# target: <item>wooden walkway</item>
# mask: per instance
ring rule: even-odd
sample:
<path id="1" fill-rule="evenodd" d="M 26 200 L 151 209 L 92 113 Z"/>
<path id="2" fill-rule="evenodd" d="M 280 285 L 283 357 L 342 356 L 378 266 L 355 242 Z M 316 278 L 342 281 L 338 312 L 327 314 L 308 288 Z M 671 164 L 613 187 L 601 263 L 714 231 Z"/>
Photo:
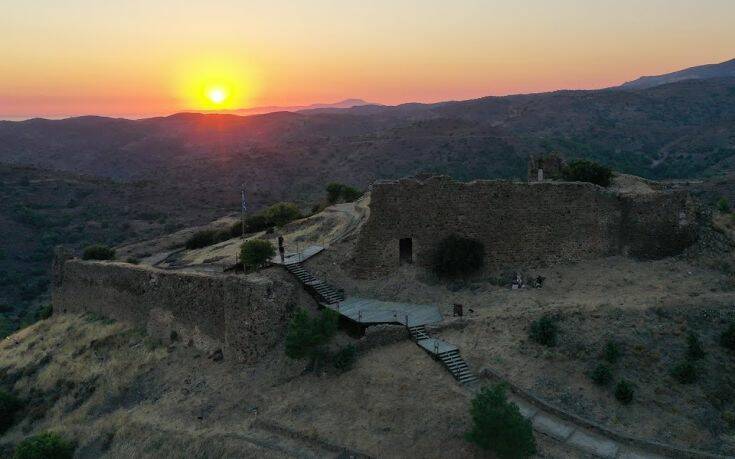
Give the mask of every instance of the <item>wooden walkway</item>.
<path id="1" fill-rule="evenodd" d="M 337 303 L 323 305 L 356 322 L 367 325 L 376 324 L 399 324 L 409 327 L 437 323 L 444 320 L 437 305 L 424 305 L 407 303 L 389 302 L 371 299 L 349 297 Z"/>
<path id="2" fill-rule="evenodd" d="M 277 254 L 269 260 L 272 263 L 278 265 L 286 265 L 303 262 L 324 250 L 324 246 L 313 245 L 305 248 L 304 250 L 295 252 L 285 252 L 284 261 L 281 261 L 280 254 Z"/>

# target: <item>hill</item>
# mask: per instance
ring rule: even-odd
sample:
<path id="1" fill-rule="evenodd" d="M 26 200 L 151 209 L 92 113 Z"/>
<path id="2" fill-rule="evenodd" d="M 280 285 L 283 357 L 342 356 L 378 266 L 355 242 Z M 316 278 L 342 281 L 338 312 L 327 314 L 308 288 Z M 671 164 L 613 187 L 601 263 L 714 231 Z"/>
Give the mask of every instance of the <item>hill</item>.
<path id="1" fill-rule="evenodd" d="M 666 74 L 655 76 L 644 76 L 630 82 L 625 83 L 619 87 L 626 89 L 638 89 L 649 88 L 660 85 L 674 83 L 686 80 L 735 77 L 735 59 L 717 64 L 712 64 L 697 66 Z"/>
<path id="2" fill-rule="evenodd" d="M 111 245 L 153 237 L 215 218 L 229 210 L 222 206 L 226 199 L 207 202 L 190 195 L 173 193 L 150 181 L 123 182 L 29 167 L 0 164 L 0 220 L 3 243 L 0 252 L 0 321 L 9 320 L 12 326 L 31 319 L 32 313 L 41 302 L 46 301 L 53 246 L 63 244 L 73 250 L 78 250 L 89 244 L 100 243 Z M 185 207 L 179 203 L 182 198 L 189 202 Z"/>

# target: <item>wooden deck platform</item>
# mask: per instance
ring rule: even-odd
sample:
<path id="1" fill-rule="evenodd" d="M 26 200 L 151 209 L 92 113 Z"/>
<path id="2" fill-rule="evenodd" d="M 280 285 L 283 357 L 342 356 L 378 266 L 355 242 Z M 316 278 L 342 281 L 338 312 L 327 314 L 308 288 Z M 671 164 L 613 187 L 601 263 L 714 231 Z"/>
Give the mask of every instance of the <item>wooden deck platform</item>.
<path id="1" fill-rule="evenodd" d="M 402 324 L 410 327 L 441 322 L 443 318 L 437 306 L 381 301 L 377 300 L 353 297 L 349 297 L 337 303 L 323 306 L 327 307 L 356 322 L 367 325 L 371 324 L 390 323 Z"/>
<path id="2" fill-rule="evenodd" d="M 303 250 L 296 252 L 285 252 L 284 261 L 281 261 L 280 254 L 277 253 L 275 256 L 270 259 L 271 264 L 284 265 L 295 263 L 303 262 L 324 250 L 324 246 L 315 245 L 305 247 Z"/>

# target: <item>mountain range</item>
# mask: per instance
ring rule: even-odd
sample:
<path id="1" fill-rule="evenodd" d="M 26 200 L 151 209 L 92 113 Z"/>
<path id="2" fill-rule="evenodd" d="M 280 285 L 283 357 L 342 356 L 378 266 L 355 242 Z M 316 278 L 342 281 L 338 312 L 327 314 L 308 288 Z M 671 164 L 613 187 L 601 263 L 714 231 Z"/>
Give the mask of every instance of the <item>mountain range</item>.
<path id="1" fill-rule="evenodd" d="M 358 106 L 373 105 L 379 105 L 368 102 L 361 99 L 356 99 L 347 99 L 334 103 L 317 103 L 308 105 L 294 106 L 263 106 L 239 109 L 231 110 L 215 111 L 219 114 L 231 114 L 245 116 L 271 113 L 276 112 L 296 112 L 312 110 L 321 110 L 323 111 L 350 108 Z M 204 113 L 215 113 L 213 112 L 201 112 Z"/>
<path id="2" fill-rule="evenodd" d="M 713 200 L 713 193 L 735 197 L 735 77 L 694 72 L 701 77 L 668 82 L 640 89 L 632 86 L 587 91 L 562 91 L 429 104 L 377 105 L 343 102 L 351 108 L 316 106 L 257 115 L 183 113 L 170 116 L 135 120 L 87 116 L 60 120 L 33 119 L 20 122 L 0 122 L 0 236 L 6 244 L 0 258 L 0 305 L 32 303 L 47 281 L 46 269 L 53 244 L 71 244 L 75 249 L 94 242 L 119 243 L 205 222 L 228 212 L 237 212 L 243 183 L 253 210 L 277 201 L 294 201 L 306 210 L 323 197 L 325 185 L 336 180 L 365 190 L 376 179 L 401 177 L 421 172 L 445 173 L 463 181 L 480 178 L 525 178 L 527 156 L 556 152 L 568 158 L 589 158 L 621 171 L 651 178 L 711 178 L 703 191 Z M 14 283 L 11 279 L 27 279 L 32 272 L 38 277 L 30 284 Z"/>
<path id="3" fill-rule="evenodd" d="M 630 82 L 625 83 L 619 87 L 626 89 L 641 89 L 688 80 L 718 78 L 735 77 L 735 59 L 717 64 L 712 64 L 697 66 L 674 72 L 656 76 L 644 76 Z"/>

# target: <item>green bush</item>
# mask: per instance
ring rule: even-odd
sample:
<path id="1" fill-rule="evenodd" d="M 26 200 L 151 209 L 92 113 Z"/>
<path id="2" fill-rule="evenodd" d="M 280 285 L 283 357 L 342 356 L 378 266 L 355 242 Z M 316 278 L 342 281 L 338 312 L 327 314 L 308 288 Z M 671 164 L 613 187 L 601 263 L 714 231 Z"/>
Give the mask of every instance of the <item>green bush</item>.
<path id="1" fill-rule="evenodd" d="M 590 376 L 593 382 L 598 385 L 603 386 L 607 385 L 612 379 L 612 372 L 609 366 L 602 364 L 598 364 L 593 371 Z"/>
<path id="2" fill-rule="evenodd" d="M 602 356 L 604 360 L 612 364 L 616 363 L 619 359 L 621 355 L 620 345 L 614 341 L 610 340 L 607 341 L 603 350 Z"/>
<path id="3" fill-rule="evenodd" d="M 729 213 L 731 209 L 729 202 L 726 197 L 722 197 L 717 201 L 716 206 L 717 210 L 723 213 Z"/>
<path id="4" fill-rule="evenodd" d="M 345 186 L 342 191 L 342 199 L 346 202 L 353 202 L 360 198 L 363 193 L 359 190 L 353 187 Z"/>
<path id="5" fill-rule="evenodd" d="M 251 233 L 263 231 L 273 226 L 268 220 L 265 215 L 261 214 L 255 214 L 250 216 L 246 217 L 245 221 L 246 227 L 246 232 Z"/>
<path id="6" fill-rule="evenodd" d="M 22 406 L 20 400 L 11 394 L 3 390 L 0 390 L 0 434 L 4 433 L 13 423 L 15 414 Z"/>
<path id="7" fill-rule="evenodd" d="M 287 356 L 293 359 L 300 359 L 305 357 L 309 357 L 313 360 L 324 353 L 322 347 L 327 343 L 336 332 L 338 324 L 338 314 L 330 309 L 325 309 L 318 315 L 313 317 L 304 309 L 298 309 L 292 319 L 289 323 L 286 338 L 286 346 L 285 348 Z"/>
<path id="8" fill-rule="evenodd" d="M 126 260 L 127 263 L 136 265 L 140 263 L 140 260 L 134 257 L 128 257 Z"/>
<path id="9" fill-rule="evenodd" d="M 339 183 L 329 183 L 326 188 L 327 194 L 327 200 L 329 204 L 334 204 L 341 201 L 344 202 L 352 202 L 360 198 L 362 192 L 352 187 Z"/>
<path id="10" fill-rule="evenodd" d="M 46 304 L 41 307 L 40 307 L 36 313 L 36 319 L 39 320 L 43 320 L 47 319 L 51 317 L 53 313 L 53 306 L 50 304 Z"/>
<path id="11" fill-rule="evenodd" d="M 477 396 L 472 400 L 470 412 L 472 419 L 472 430 L 466 434 L 467 440 L 475 444 L 484 450 L 492 451 L 500 458 L 529 458 L 537 452 L 531 422 L 522 416 L 517 405 L 507 400 L 505 386 L 501 384 L 491 388 L 483 388 Z"/>
<path id="12" fill-rule="evenodd" d="M 339 183 L 329 183 L 326 188 L 327 194 L 327 201 L 331 204 L 337 203 L 342 193 L 343 185 Z"/>
<path id="13" fill-rule="evenodd" d="M 230 229 L 224 230 L 217 230 L 209 229 L 195 232 L 185 243 L 185 247 L 190 250 L 202 248 L 231 239 L 231 233 Z"/>
<path id="14" fill-rule="evenodd" d="M 699 360 L 705 357 L 706 355 L 699 338 L 694 332 L 690 332 L 687 337 L 687 359 L 692 360 Z"/>
<path id="15" fill-rule="evenodd" d="M 735 323 L 731 323 L 725 331 L 721 334 L 720 341 L 721 345 L 726 348 L 735 351 Z"/>
<path id="16" fill-rule="evenodd" d="M 115 259 L 115 250 L 107 246 L 99 244 L 94 244 L 96 245 L 91 245 L 84 248 L 82 258 L 85 260 L 111 260 Z"/>
<path id="17" fill-rule="evenodd" d="M 346 371 L 350 370 L 353 366 L 356 360 L 357 354 L 357 348 L 351 344 L 344 347 L 337 352 L 334 357 L 333 363 L 336 369 L 342 371 Z"/>
<path id="18" fill-rule="evenodd" d="M 617 400 L 624 404 L 630 404 L 633 400 L 634 392 L 632 384 L 626 380 L 622 379 L 618 383 L 615 388 L 614 394 Z"/>
<path id="19" fill-rule="evenodd" d="M 682 384 L 691 384 L 697 381 L 698 377 L 698 369 L 692 361 L 686 360 L 672 367 L 671 373 L 672 377 Z"/>
<path id="20" fill-rule="evenodd" d="M 440 242 L 434 254 L 432 266 L 435 274 L 440 277 L 454 277 L 465 276 L 477 271 L 483 266 L 484 260 L 484 245 L 479 241 L 454 235 L 450 235 Z"/>
<path id="21" fill-rule="evenodd" d="M 257 269 L 265 264 L 269 259 L 275 255 L 275 250 L 272 244 L 268 240 L 255 239 L 253 240 L 248 240 L 242 244 L 240 254 L 240 260 L 246 270 L 252 270 Z"/>
<path id="22" fill-rule="evenodd" d="M 0 340 L 8 336 L 14 332 L 16 328 L 11 320 L 4 315 L 0 314 Z"/>
<path id="23" fill-rule="evenodd" d="M 303 218 L 299 209 L 294 203 L 281 202 L 273 205 L 267 208 L 263 213 L 270 226 L 282 227 L 292 221 Z"/>
<path id="24" fill-rule="evenodd" d="M 529 332 L 529 336 L 531 340 L 539 344 L 551 347 L 555 346 L 557 342 L 558 330 L 558 326 L 555 320 L 551 316 L 545 315 L 532 323 Z"/>
<path id="25" fill-rule="evenodd" d="M 563 179 L 566 181 L 587 182 L 596 184 L 603 187 L 608 187 L 611 183 L 613 175 L 612 170 L 605 166 L 586 160 L 574 160 L 569 163 L 563 168 L 562 173 Z"/>
<path id="26" fill-rule="evenodd" d="M 66 440 L 56 433 L 48 432 L 26 438 L 16 448 L 14 454 L 14 459 L 72 459 L 75 448 L 74 444 Z"/>

